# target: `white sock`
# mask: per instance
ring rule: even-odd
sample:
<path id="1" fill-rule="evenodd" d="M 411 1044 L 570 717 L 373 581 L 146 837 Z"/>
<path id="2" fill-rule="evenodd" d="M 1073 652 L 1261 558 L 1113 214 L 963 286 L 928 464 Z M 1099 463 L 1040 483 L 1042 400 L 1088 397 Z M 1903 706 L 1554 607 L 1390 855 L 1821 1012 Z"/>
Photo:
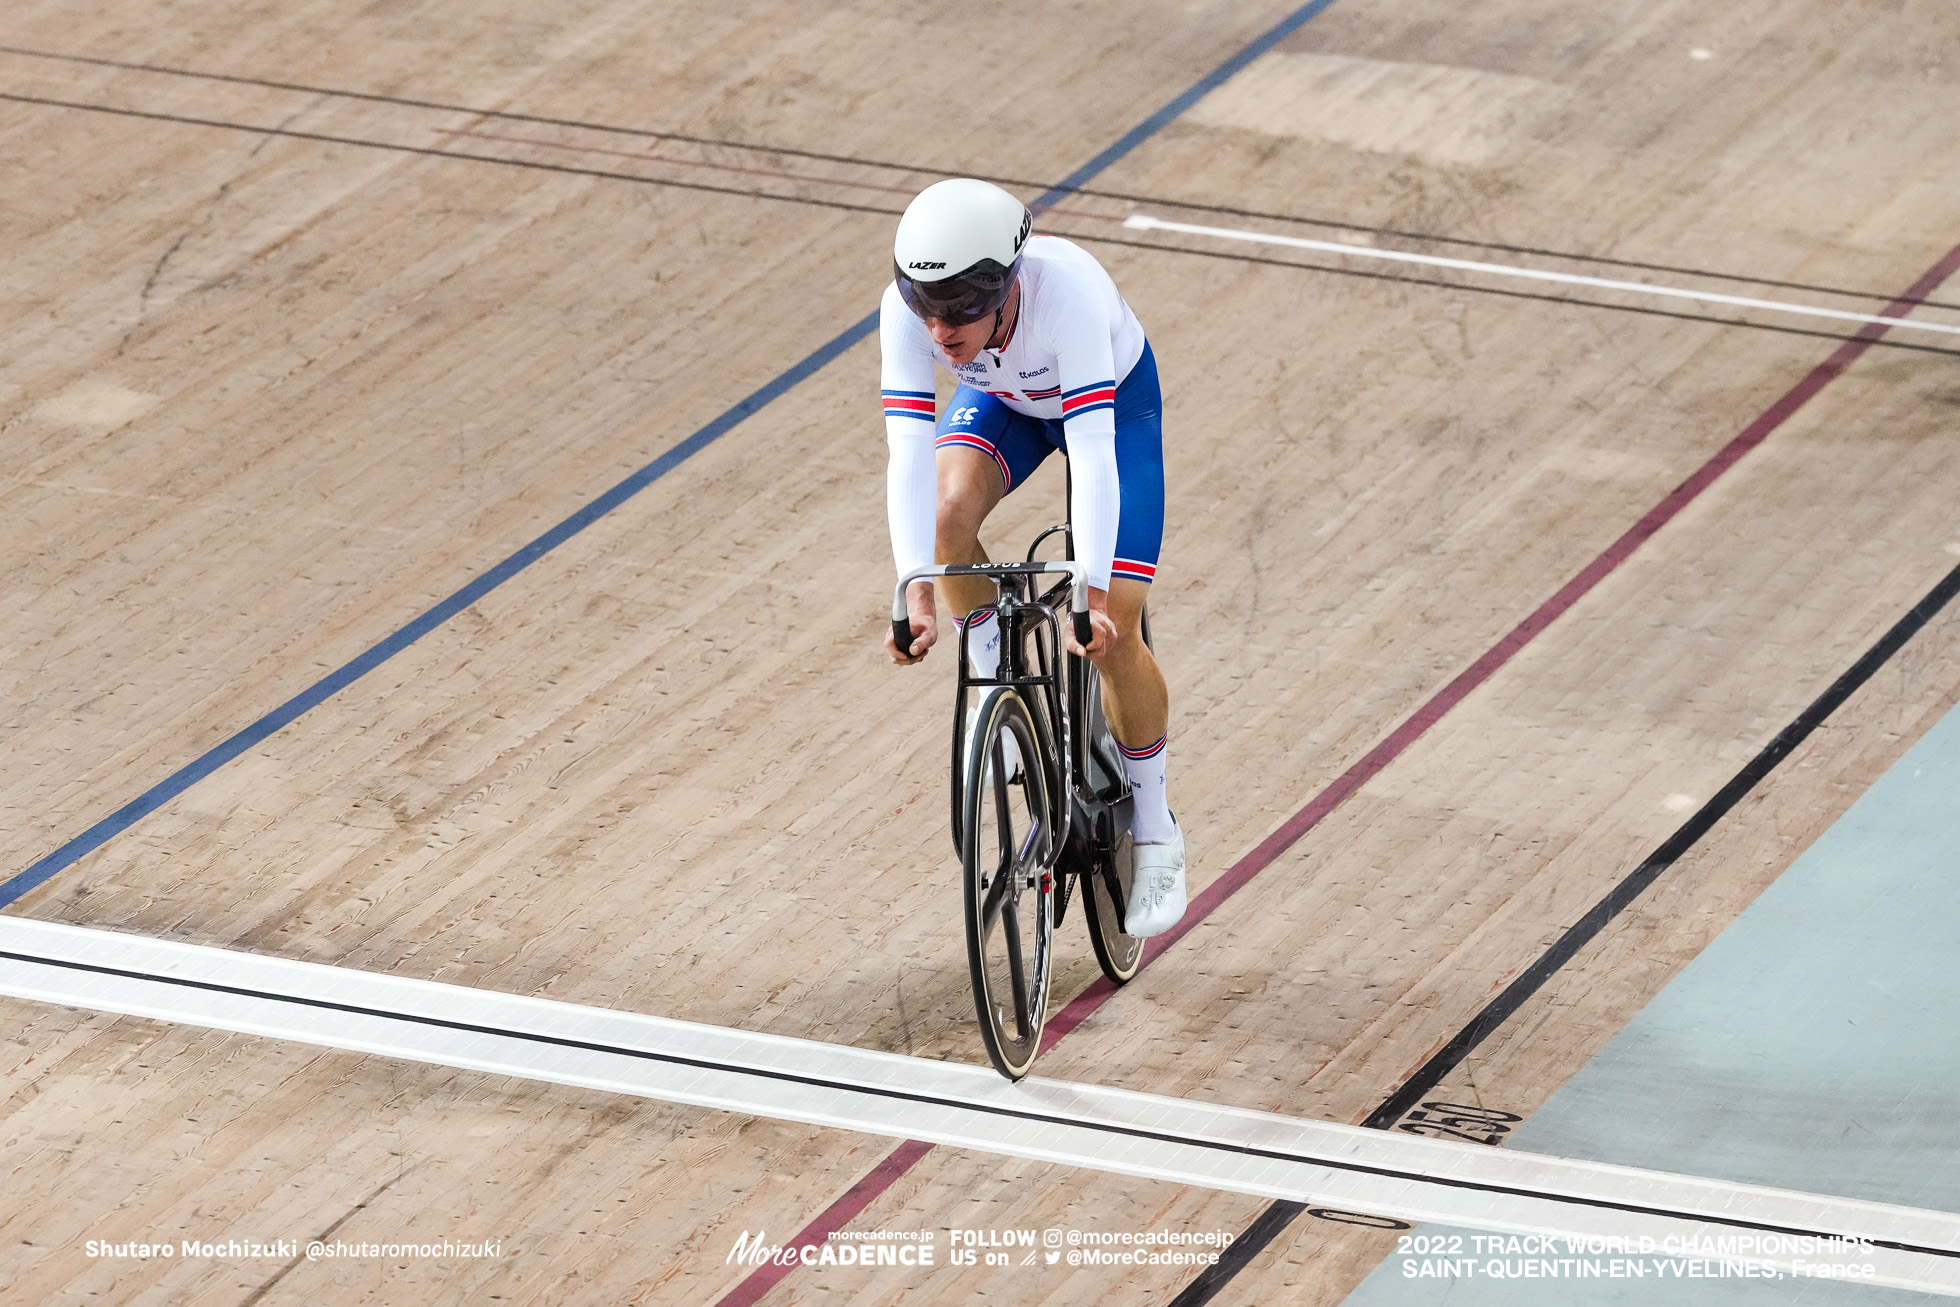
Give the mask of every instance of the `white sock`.
<path id="1" fill-rule="evenodd" d="M 967 643 L 969 660 L 973 675 L 982 679 L 991 679 L 997 674 L 1000 658 L 1000 633 L 995 611 L 990 608 L 964 618 L 955 618 L 956 623 L 963 628 L 973 624 Z"/>
<path id="2" fill-rule="evenodd" d="M 1152 744 L 1136 751 L 1118 743 L 1134 796 L 1132 827 L 1133 838 L 1139 843 L 1162 843 L 1174 839 L 1177 827 L 1167 804 L 1166 779 L 1167 736 L 1162 736 Z"/>

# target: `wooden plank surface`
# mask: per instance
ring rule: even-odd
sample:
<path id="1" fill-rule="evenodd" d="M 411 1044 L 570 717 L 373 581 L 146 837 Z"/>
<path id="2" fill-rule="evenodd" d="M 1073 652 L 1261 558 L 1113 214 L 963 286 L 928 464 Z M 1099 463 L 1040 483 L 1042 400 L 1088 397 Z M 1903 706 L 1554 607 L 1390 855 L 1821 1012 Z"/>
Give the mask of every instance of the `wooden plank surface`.
<path id="1" fill-rule="evenodd" d="M 345 142 L 451 149 L 469 114 L 0 55 L 9 93 L 347 138 L 339 143 L 16 102 L 0 104 L 0 150 L 37 184 L 9 211 L 1 491 L 24 529 L 9 534 L 8 866 L 16 870 L 398 626 L 870 310 L 882 281 L 889 216 L 515 165 L 653 172 L 584 129 L 465 147 L 495 163 Z M 868 342 L 448 624 L 16 905 L 33 915 L 942 1058 L 978 1059 L 943 820 L 946 666 L 897 673 L 875 648 L 889 566 Z M 1045 1059 L 1043 1073 L 1355 1121 L 1676 825 L 1951 565 L 1950 359 L 1877 348 L 1416 746 Z M 1266 836 L 1831 352 L 1812 338 L 1113 244 L 1126 201 L 1080 199 L 1045 219 L 1104 258 L 1150 331 L 1165 373 L 1171 507 L 1156 623 L 1176 698 L 1172 783 L 1201 886 Z M 742 1228 L 790 1235 L 889 1150 L 878 1141 L 10 1004 L 6 1156 L 20 1183 L 60 1199 L 10 1217 L 0 1281 L 126 1300 L 466 1299 L 711 1301 L 742 1278 L 724 1257 Z M 1343 0 L 1097 182 L 1115 192 L 1861 290 L 1881 306 L 1960 240 L 1960 195 L 1925 165 L 1950 83 L 1951 18 L 1933 6 L 1644 6 L 1624 19 L 1515 2 L 1477 12 Z M 1034 180 L 1061 176 L 1279 18 L 1280 7 L 1006 9 L 1027 38 L 957 97 L 956 16 L 774 3 L 696 11 L 611 3 L 536 15 L 468 5 L 349 17 L 327 6 L 178 15 L 24 6 L 7 45 Z M 1949 623 L 1933 629 L 1748 809 L 1449 1085 L 1496 1107 L 1529 1112 L 1957 695 Z M 1257 1203 L 936 1150 L 866 1210 L 866 1228 L 1244 1228 Z M 78 1243 L 183 1225 L 191 1212 L 225 1226 L 504 1238 L 512 1255 L 482 1264 L 265 1268 L 90 1263 Z M 1381 1235 L 1306 1221 L 1234 1285 L 1232 1301 L 1337 1301 L 1386 1246 Z M 1016 1270 L 983 1282 L 1018 1301 L 1162 1301 L 1189 1273 Z M 964 1302 L 983 1281 L 945 1268 L 789 1278 L 771 1302 L 825 1292 Z M 817 183 L 712 172 L 866 208 L 902 206 L 903 173 L 840 166 Z M 1009 549 L 1060 509 L 1052 468 L 1003 507 L 987 539 Z M 1059 990 L 1096 974 L 1071 922 Z M 728 149 L 658 176 L 762 166 Z"/>

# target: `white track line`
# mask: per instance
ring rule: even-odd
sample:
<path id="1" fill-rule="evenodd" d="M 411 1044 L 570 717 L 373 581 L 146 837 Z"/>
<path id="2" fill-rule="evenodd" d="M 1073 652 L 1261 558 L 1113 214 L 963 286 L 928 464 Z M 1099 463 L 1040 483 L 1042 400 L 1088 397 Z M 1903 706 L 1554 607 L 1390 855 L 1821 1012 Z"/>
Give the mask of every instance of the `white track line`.
<path id="1" fill-rule="evenodd" d="M 1854 1260 L 1875 1266 L 1871 1283 L 1960 1296 L 1960 1216 L 1434 1140 L 1094 1086 L 1030 1078 L 1013 1085 L 980 1068 L 0 915 L 0 993 L 15 997 L 901 1138 L 1423 1222 L 1562 1238 L 1688 1240 L 1714 1258 L 1720 1239 L 1837 1236 L 1909 1246 L 1860 1250 Z M 1747 1261 L 1788 1266 L 1791 1256 L 1747 1256 Z"/>
<path id="2" fill-rule="evenodd" d="M 1729 295 L 1647 283 L 1608 279 L 1486 262 L 1466 260 L 1251 231 L 1173 222 L 1139 214 L 1128 217 L 1122 226 L 1135 230 L 1156 230 L 1317 251 L 1358 258 L 1384 260 L 1472 272 L 1690 300 L 1891 327 L 1960 335 L 1960 327 L 1898 317 L 1866 314 L 1777 301 Z"/>

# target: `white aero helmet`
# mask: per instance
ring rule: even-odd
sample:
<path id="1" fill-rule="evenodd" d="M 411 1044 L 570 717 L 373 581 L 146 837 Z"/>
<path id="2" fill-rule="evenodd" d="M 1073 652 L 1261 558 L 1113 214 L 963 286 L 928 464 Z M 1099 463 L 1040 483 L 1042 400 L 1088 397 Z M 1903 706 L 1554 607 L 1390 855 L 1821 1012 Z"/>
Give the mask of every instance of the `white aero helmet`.
<path id="1" fill-rule="evenodd" d="M 1003 310 L 1033 221 L 1029 209 L 1002 188 L 981 180 L 961 178 L 938 182 L 917 195 L 900 219 L 894 246 L 896 281 L 904 301 L 918 315 L 962 326 Z"/>

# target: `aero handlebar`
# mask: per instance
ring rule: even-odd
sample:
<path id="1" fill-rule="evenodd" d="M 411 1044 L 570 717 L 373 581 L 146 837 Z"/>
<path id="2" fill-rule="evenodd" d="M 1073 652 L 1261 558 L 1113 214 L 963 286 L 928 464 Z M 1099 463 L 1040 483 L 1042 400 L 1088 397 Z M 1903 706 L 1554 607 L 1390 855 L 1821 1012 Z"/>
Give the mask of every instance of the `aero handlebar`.
<path id="1" fill-rule="evenodd" d="M 1094 637 L 1089 615 L 1088 584 L 1086 568 L 1077 562 L 1059 561 L 937 565 L 915 570 L 902 578 L 895 588 L 891 632 L 901 655 L 911 657 L 912 635 L 905 593 L 913 581 L 940 576 L 979 576 L 994 579 L 1009 575 L 1067 574 L 1072 582 L 1071 608 L 1074 636 L 1077 644 L 1086 648 Z"/>

